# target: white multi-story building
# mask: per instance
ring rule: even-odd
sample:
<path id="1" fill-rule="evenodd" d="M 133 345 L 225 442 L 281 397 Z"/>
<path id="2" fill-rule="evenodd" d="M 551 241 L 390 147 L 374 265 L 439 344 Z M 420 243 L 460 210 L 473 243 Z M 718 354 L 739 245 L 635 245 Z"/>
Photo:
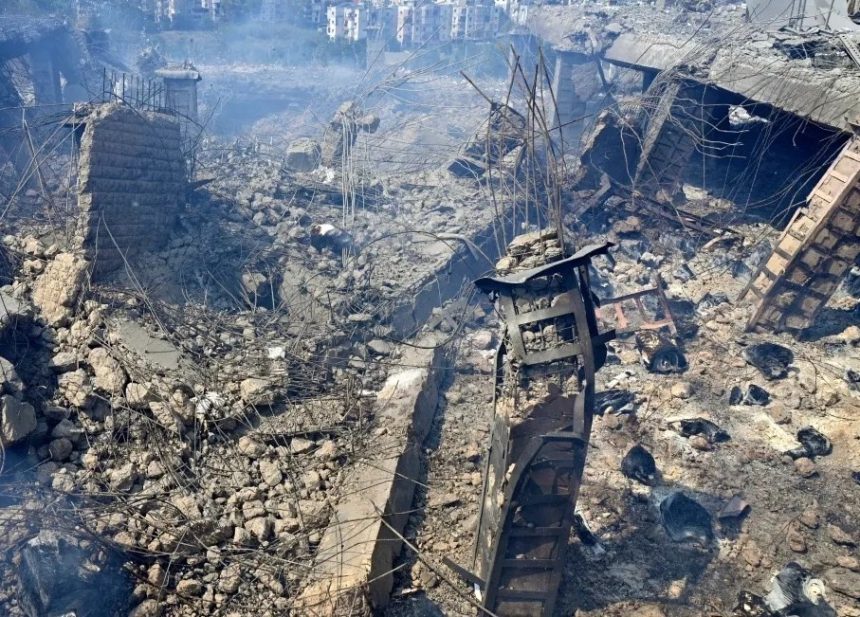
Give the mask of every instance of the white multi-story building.
<path id="1" fill-rule="evenodd" d="M 411 0 L 406 0 L 397 6 L 396 23 L 396 39 L 402 46 L 419 45 L 429 42 L 442 42 L 450 40 L 453 6 L 449 4 L 441 4 Z"/>
<path id="2" fill-rule="evenodd" d="M 350 4 L 344 3 L 336 5 L 329 6 L 327 10 L 327 35 L 332 40 L 361 41 L 371 36 L 378 37 L 393 37 L 395 25 L 395 7 L 376 6 L 366 3 Z"/>
<path id="3" fill-rule="evenodd" d="M 455 0 L 452 5 L 451 40 L 484 40 L 494 37 L 499 30 L 500 18 L 500 12 L 495 3 L 487 0 Z"/>
<path id="4" fill-rule="evenodd" d="M 529 9 L 532 4 L 532 0 L 495 0 L 496 8 L 502 13 L 506 14 L 512 23 L 520 25 L 524 25 L 527 21 Z"/>

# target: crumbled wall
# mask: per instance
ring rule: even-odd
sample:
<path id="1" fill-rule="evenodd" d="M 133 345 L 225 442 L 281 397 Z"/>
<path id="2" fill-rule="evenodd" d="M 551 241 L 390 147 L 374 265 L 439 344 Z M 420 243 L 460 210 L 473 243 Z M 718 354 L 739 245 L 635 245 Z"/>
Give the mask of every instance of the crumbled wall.
<path id="1" fill-rule="evenodd" d="M 141 252 L 163 248 L 176 218 L 185 185 L 185 168 L 181 145 L 180 126 L 171 116 L 135 110 L 118 104 L 109 104 L 96 109 L 89 117 L 81 140 L 78 189 L 78 203 L 81 211 L 79 238 L 88 257 L 93 263 L 93 275 L 97 277 L 124 267 L 124 257 L 132 264 Z"/>

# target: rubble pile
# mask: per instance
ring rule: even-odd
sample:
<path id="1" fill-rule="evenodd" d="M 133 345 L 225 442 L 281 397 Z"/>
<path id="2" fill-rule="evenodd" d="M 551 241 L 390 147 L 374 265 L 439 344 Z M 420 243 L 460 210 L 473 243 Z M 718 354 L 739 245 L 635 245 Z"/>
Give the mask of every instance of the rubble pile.
<path id="1" fill-rule="evenodd" d="M 720 253 L 711 252 L 708 238 L 679 230 L 671 238 L 646 215 L 633 216 L 620 212 L 599 218 L 587 239 L 613 241 L 612 259 L 595 263 L 594 280 L 599 298 L 609 298 L 650 283 L 657 272 L 665 280 L 668 297 L 680 329 L 689 367 L 679 375 L 650 373 L 630 335 L 611 343 L 606 365 L 598 375 L 596 420 L 578 510 L 596 541 L 573 540 L 559 602 L 565 615 L 752 615 L 735 611 L 739 588 L 758 596 L 768 596 L 771 577 L 790 561 L 801 563 L 824 583 L 828 614 L 857 615 L 856 592 L 848 589 L 858 577 L 858 488 L 851 475 L 860 463 L 856 447 L 858 402 L 844 374 L 858 364 L 856 327 L 834 316 L 813 341 L 743 331 L 751 305 L 716 299 L 718 289 L 733 298 L 751 276 L 745 263 L 756 246 L 741 239 L 757 237 L 757 227 L 735 226 L 739 237 L 723 243 Z M 457 595 L 426 563 L 441 564 L 444 556 L 458 563 L 471 563 L 478 504 L 492 417 L 495 316 L 481 306 L 461 340 L 455 374 L 439 410 L 437 433 L 427 457 L 428 477 L 409 524 L 421 559 L 408 552 L 389 616 L 410 615 L 433 606 L 448 615 L 471 615 L 465 585 Z M 644 444 L 657 464 L 644 484 L 631 484 L 628 451 Z M 713 530 L 677 517 L 666 519 L 667 497 L 697 504 L 684 509 L 713 521 Z M 729 398 L 734 387 L 746 393 L 767 391 L 766 401 L 754 393 L 755 404 Z M 855 301 L 844 287 L 834 302 L 851 306 Z"/>

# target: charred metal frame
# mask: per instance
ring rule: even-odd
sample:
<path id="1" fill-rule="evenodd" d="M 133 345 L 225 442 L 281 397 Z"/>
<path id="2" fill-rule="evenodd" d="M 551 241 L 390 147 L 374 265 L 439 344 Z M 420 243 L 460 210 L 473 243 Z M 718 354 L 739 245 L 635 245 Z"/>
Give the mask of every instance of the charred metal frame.
<path id="1" fill-rule="evenodd" d="M 640 330 L 659 330 L 663 328 L 668 328 L 672 335 L 677 335 L 677 327 L 667 299 L 663 290 L 663 281 L 659 275 L 655 275 L 653 286 L 620 296 L 601 301 L 601 306 L 596 309 L 597 315 L 602 319 L 608 319 L 608 313 L 611 306 L 617 326 L 617 334 L 631 333 Z M 631 326 L 631 320 L 623 307 L 623 303 L 632 301 L 635 305 L 637 313 L 641 316 L 645 316 L 649 313 L 641 300 L 650 294 L 656 297 L 663 312 L 663 319 L 638 319 L 635 326 Z"/>
<path id="2" fill-rule="evenodd" d="M 494 298 L 503 323 L 504 337 L 496 358 L 495 416 L 484 476 L 483 494 L 473 557 L 474 574 L 448 562 L 464 578 L 478 586 L 484 608 L 498 616 L 547 617 L 552 615 L 563 573 L 567 545 L 584 468 L 594 409 L 595 374 L 606 358 L 606 343 L 615 337 L 615 331 L 599 332 L 588 270 L 592 257 L 606 253 L 611 244 L 587 246 L 569 258 L 501 277 L 487 277 L 474 282 L 477 287 Z M 525 410 L 518 405 L 519 396 L 531 388 L 545 390 L 549 394 Z M 535 336 L 528 341 L 525 332 L 543 333 L 542 345 L 535 345 Z M 554 344 L 545 345 L 551 331 Z"/>

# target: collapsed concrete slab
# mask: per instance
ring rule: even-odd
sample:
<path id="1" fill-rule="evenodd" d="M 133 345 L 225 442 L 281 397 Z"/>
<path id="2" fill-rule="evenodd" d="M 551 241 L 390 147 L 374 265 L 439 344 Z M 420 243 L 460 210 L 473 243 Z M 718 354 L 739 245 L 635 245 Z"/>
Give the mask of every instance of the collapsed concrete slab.
<path id="1" fill-rule="evenodd" d="M 444 351 L 433 337 L 420 341 L 419 346 L 406 348 L 403 355 L 402 369 L 390 375 L 377 397 L 376 422 L 381 431 L 375 445 L 376 454 L 357 464 L 350 472 L 351 494 L 338 504 L 320 544 L 314 563 L 312 581 L 299 598 L 300 614 L 316 617 L 363 615 L 386 605 L 393 585 L 393 563 L 400 551 L 401 541 L 392 530 L 403 531 L 413 499 L 416 479 L 419 475 L 421 446 L 431 426 L 437 405 L 440 383 L 446 363 Z"/>

